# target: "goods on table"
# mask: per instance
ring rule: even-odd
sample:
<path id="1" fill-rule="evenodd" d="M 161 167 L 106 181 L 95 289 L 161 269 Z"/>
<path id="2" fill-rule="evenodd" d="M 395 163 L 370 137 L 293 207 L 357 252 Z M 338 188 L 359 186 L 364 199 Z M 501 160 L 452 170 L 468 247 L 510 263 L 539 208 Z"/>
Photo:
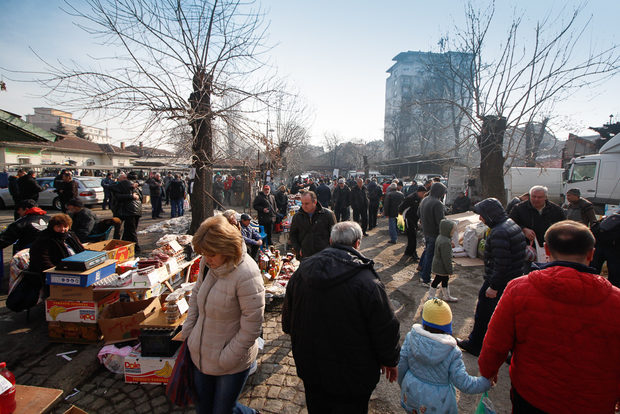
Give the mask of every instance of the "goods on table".
<path id="1" fill-rule="evenodd" d="M 289 253 L 285 256 L 281 256 L 280 251 L 271 246 L 270 249 L 262 249 L 259 258 L 259 267 L 262 273 L 265 286 L 266 298 L 271 300 L 283 298 L 286 292 L 286 287 L 290 278 L 297 268 L 299 264 L 292 253 Z"/>

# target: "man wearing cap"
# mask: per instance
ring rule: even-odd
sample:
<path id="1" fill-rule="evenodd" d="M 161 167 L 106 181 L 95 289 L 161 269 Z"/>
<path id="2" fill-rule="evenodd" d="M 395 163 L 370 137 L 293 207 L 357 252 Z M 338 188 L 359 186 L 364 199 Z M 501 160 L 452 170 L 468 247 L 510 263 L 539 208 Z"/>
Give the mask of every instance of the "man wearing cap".
<path id="1" fill-rule="evenodd" d="M 274 195 L 271 193 L 271 189 L 269 185 L 265 184 L 263 187 L 263 191 L 258 193 L 253 202 L 253 208 L 258 212 L 258 221 L 259 225 L 263 226 L 266 234 L 267 234 L 267 244 L 272 246 L 272 238 L 273 228 L 277 215 L 277 206 Z"/>
<path id="2" fill-rule="evenodd" d="M 596 217 L 592 203 L 581 196 L 579 189 L 573 188 L 575 189 L 569 189 L 566 194 L 567 205 L 565 206 L 566 216 L 567 219 L 582 223 L 589 227 L 596 221 Z"/>
<path id="3" fill-rule="evenodd" d="M 333 196 L 334 210 L 335 216 L 338 222 L 348 220 L 350 216 L 351 194 L 350 188 L 346 185 L 344 177 L 338 180 L 338 186 L 334 190 Z"/>
<path id="4" fill-rule="evenodd" d="M 321 204 L 317 202 L 317 197 L 313 191 L 307 191 L 301 197 L 302 208 L 294 215 L 291 223 L 290 236 L 290 243 L 294 250 L 298 260 L 305 259 L 329 246 L 329 240 L 331 229 L 336 222 L 336 218 L 331 210 L 324 208 Z"/>
<path id="5" fill-rule="evenodd" d="M 494 378 L 511 350 L 512 355 L 510 367 L 512 413 L 614 413 L 620 400 L 620 290 L 603 277 L 594 274 L 589 265 L 594 253 L 594 237 L 585 225 L 571 221 L 563 221 L 551 225 L 544 235 L 546 253 L 552 261 L 523 277 L 517 278 L 509 283 L 490 321 L 478 362 L 480 374 L 488 378 Z"/>
<path id="6" fill-rule="evenodd" d="M 241 214 L 240 220 L 241 228 L 241 233 L 245 241 L 248 252 L 253 259 L 257 261 L 257 255 L 259 247 L 263 244 L 260 234 L 250 225 L 251 221 L 251 217 L 247 214 L 243 213 L 245 214 Z"/>
<path id="7" fill-rule="evenodd" d="M 78 237 L 81 242 L 84 243 L 88 241 L 88 236 L 92 231 L 98 220 L 97 216 L 89 209 L 85 207 L 81 200 L 73 198 L 66 203 L 66 209 L 73 221 L 71 229 Z"/>
<path id="8" fill-rule="evenodd" d="M 397 374 L 396 366 L 399 359 L 399 323 L 395 316 L 384 287 L 374 269 L 373 261 L 358 252 L 363 236 L 361 227 L 356 222 L 346 221 L 334 225 L 331 230 L 329 247 L 304 260 L 289 281 L 283 305 L 282 318 L 282 330 L 291 336 L 292 350 L 298 376 L 303 379 L 308 413 L 367 413 L 370 396 L 380 378 L 380 370 L 384 372 L 388 380 L 395 381 Z"/>

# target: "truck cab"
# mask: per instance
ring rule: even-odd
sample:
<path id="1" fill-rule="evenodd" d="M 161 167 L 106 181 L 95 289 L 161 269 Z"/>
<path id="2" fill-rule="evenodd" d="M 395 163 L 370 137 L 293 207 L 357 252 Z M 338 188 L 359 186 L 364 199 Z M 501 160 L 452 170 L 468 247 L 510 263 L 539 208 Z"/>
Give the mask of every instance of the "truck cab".
<path id="1" fill-rule="evenodd" d="M 606 205 L 616 205 L 620 204 L 620 133 L 611 139 L 600 149 L 598 154 L 594 154 L 582 156 L 573 159 L 569 165 L 568 170 L 568 175 L 564 193 L 570 189 L 575 188 L 580 190 L 581 196 L 592 202 L 599 214 L 603 213 Z"/>

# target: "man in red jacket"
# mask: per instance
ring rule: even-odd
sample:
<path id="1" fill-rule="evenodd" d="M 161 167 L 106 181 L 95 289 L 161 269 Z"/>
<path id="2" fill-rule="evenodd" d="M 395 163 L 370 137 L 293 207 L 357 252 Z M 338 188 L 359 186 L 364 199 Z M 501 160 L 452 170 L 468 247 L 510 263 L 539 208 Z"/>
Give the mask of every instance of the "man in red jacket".
<path id="1" fill-rule="evenodd" d="M 494 378 L 511 349 L 513 353 L 510 368 L 512 413 L 567 413 L 571 412 L 612 413 L 620 398 L 620 290 L 598 275 L 588 265 L 593 256 L 594 237 L 587 227 L 574 221 L 562 221 L 552 225 L 545 234 L 545 248 L 552 261 L 542 268 L 509 283 L 491 319 L 479 359 L 480 374 L 488 378 Z"/>

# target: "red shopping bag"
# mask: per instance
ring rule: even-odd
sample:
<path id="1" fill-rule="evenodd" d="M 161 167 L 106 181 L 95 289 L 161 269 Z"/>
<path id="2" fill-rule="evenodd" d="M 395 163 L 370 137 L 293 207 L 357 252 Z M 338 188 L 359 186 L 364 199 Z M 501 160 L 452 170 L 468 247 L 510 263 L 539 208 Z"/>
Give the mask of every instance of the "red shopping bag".
<path id="1" fill-rule="evenodd" d="M 166 388 L 166 394 L 172 403 L 181 407 L 192 405 L 195 398 L 195 390 L 193 377 L 194 373 L 194 367 L 186 341 L 184 341 L 179 351 L 172 374 Z"/>

